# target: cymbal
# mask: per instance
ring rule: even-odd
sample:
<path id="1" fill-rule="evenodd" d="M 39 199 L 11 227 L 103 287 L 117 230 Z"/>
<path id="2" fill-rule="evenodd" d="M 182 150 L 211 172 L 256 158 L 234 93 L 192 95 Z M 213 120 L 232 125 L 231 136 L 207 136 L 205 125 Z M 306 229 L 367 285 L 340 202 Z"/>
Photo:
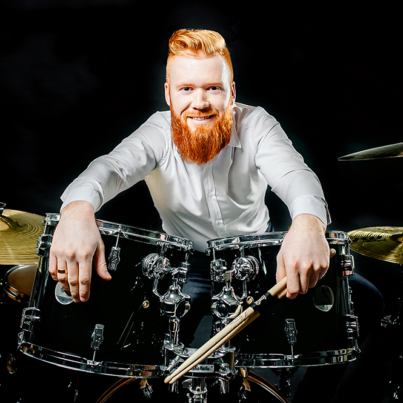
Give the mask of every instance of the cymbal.
<path id="1" fill-rule="evenodd" d="M 381 260 L 399 264 L 403 264 L 403 227 L 368 227 L 347 232 L 352 241 L 350 248 L 354 251 L 366 256 Z"/>
<path id="2" fill-rule="evenodd" d="M 35 252 L 39 236 L 44 230 L 42 223 L 45 217 L 38 215 L 16 210 L 6 209 L 0 209 L 0 264 L 6 265 L 23 264 L 37 264 L 39 259 Z"/>
<path id="3" fill-rule="evenodd" d="M 338 158 L 339 161 L 344 161 L 365 160 L 376 159 L 398 157 L 403 157 L 403 143 L 397 143 L 395 144 L 389 145 L 370 149 L 358 152 L 344 156 Z"/>

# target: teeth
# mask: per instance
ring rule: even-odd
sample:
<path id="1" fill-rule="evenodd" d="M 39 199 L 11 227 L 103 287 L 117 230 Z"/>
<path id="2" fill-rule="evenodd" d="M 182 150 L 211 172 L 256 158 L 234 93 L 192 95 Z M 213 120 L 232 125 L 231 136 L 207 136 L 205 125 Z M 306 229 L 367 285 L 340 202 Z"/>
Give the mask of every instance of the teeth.
<path id="1" fill-rule="evenodd" d="M 196 117 L 192 117 L 192 119 L 202 121 L 200 120 L 205 120 L 209 118 L 209 116 L 205 117 L 201 117 L 201 118 Z"/>

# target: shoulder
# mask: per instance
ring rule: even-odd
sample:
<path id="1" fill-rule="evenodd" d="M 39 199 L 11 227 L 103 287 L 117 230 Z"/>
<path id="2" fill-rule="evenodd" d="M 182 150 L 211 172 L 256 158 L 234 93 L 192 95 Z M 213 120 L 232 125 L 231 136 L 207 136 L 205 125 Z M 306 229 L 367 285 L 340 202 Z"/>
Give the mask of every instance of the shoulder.
<path id="1" fill-rule="evenodd" d="M 263 108 L 259 106 L 252 106 L 236 102 L 233 107 L 235 121 L 237 130 L 239 131 L 246 128 L 252 127 L 256 128 L 258 126 L 262 125 L 269 130 L 278 124 L 278 121 Z"/>
<path id="2" fill-rule="evenodd" d="M 143 125 L 138 129 L 142 131 L 158 130 L 164 132 L 164 134 L 169 134 L 171 126 L 171 116 L 170 111 L 162 111 L 164 112 L 157 111 L 149 117 Z"/>

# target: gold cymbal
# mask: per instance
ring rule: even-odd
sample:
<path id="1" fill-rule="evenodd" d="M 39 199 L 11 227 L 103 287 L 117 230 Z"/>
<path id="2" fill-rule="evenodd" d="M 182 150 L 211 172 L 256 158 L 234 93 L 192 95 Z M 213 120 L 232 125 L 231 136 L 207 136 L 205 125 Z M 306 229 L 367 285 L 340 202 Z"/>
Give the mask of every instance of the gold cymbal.
<path id="1" fill-rule="evenodd" d="M 339 161 L 367 160 L 374 159 L 386 158 L 399 157 L 403 157 L 403 143 L 397 143 L 395 144 L 389 145 L 370 149 L 358 152 L 344 156 L 338 158 Z"/>
<path id="2" fill-rule="evenodd" d="M 403 227 L 386 227 L 371 227 L 359 229 L 348 232 L 348 234 L 352 240 L 351 249 L 363 255 L 377 259 L 400 264 L 403 264 Z"/>
<path id="3" fill-rule="evenodd" d="M 0 264 L 6 265 L 23 264 L 37 264 L 39 259 L 35 252 L 39 235 L 43 233 L 44 228 L 42 222 L 45 217 L 21 211 L 6 209 L 0 209 Z"/>

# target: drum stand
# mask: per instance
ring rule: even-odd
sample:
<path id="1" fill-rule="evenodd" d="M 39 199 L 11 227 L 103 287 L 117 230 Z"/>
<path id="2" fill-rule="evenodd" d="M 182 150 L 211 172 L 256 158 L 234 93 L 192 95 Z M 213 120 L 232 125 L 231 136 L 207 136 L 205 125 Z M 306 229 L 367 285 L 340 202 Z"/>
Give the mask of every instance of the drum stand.
<path id="1" fill-rule="evenodd" d="M 381 321 L 381 326 L 385 328 L 391 328 L 394 335 L 398 341 L 398 345 L 396 354 L 393 360 L 391 372 L 391 378 L 389 382 L 388 393 L 390 403 L 391 402 L 403 400 L 403 347 L 401 341 L 403 337 L 403 327 L 401 322 L 403 310 L 403 265 L 400 265 L 401 271 L 401 282 L 398 299 L 397 312 L 393 315 L 384 317 Z"/>

